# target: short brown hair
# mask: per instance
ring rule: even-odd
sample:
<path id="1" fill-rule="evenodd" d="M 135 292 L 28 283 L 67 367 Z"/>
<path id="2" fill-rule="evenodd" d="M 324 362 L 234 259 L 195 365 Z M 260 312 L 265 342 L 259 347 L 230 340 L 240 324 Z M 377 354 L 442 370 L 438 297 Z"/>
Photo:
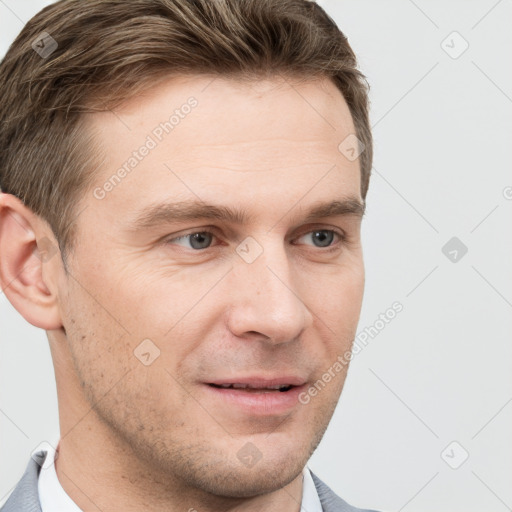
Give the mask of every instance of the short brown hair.
<path id="1" fill-rule="evenodd" d="M 357 67 L 356 58 L 345 36 L 323 9 L 312 1 L 301 0 L 62 0 L 45 8 L 29 21 L 9 49 L 0 66 L 0 186 L 3 192 L 15 195 L 36 214 L 48 222 L 59 244 L 64 260 L 73 243 L 73 220 L 81 197 L 89 187 L 98 163 L 94 158 L 92 136 L 83 129 L 83 113 L 110 109 L 153 85 L 159 78 L 182 74 L 208 74 L 255 79 L 281 74 L 305 79 L 330 78 L 342 93 L 351 112 L 357 136 L 365 148 L 360 157 L 362 198 L 366 196 L 372 164 L 372 138 L 368 114 L 368 83 Z M 37 51 L 38 47 L 52 51 L 49 55 Z"/>

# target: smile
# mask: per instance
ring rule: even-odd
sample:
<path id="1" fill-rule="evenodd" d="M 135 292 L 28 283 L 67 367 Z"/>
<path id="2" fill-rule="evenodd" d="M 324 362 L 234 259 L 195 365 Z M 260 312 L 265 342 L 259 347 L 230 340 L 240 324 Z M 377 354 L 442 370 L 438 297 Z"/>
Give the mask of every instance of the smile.
<path id="1" fill-rule="evenodd" d="M 206 392 L 208 401 L 212 402 L 212 410 L 226 410 L 230 414 L 238 411 L 245 415 L 258 416 L 278 416 L 290 413 L 296 406 L 300 405 L 298 398 L 301 392 L 307 387 L 306 379 L 295 376 L 273 378 L 251 377 L 226 379 L 203 383 L 203 388 Z"/>

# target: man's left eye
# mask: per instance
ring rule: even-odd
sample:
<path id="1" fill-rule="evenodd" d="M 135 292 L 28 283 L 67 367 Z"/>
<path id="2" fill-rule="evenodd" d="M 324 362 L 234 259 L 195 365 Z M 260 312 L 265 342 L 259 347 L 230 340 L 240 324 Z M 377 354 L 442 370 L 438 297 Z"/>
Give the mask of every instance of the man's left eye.
<path id="1" fill-rule="evenodd" d="M 301 241 L 300 240 L 309 238 L 313 243 L 314 247 L 328 247 L 332 245 L 336 237 L 342 238 L 340 234 L 333 230 L 314 230 L 302 236 L 297 240 Z"/>

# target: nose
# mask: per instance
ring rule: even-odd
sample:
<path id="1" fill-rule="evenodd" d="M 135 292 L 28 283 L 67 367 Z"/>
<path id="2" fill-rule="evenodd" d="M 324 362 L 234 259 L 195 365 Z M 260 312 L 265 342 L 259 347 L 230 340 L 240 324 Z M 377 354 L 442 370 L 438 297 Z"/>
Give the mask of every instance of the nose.
<path id="1" fill-rule="evenodd" d="M 258 337 L 271 344 L 281 344 L 297 340 L 303 331 L 313 323 L 313 315 L 301 294 L 304 289 L 300 282 L 300 274 L 291 267 L 285 248 L 277 244 L 276 248 L 266 247 L 263 252 L 254 262 L 248 263 L 240 258 L 236 263 L 229 277 L 229 288 L 228 325 L 232 334 L 238 337 Z"/>

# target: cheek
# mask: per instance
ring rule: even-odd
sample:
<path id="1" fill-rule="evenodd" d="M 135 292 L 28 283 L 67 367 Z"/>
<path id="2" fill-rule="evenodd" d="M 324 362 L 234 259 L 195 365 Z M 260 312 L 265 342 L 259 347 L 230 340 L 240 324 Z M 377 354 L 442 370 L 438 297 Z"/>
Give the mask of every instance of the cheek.
<path id="1" fill-rule="evenodd" d="M 116 296 L 121 298 L 118 314 L 129 331 L 143 338 L 152 337 L 163 339 L 171 338 L 183 326 L 194 322 L 204 314 L 205 324 L 209 316 L 207 308 L 214 309 L 214 293 L 211 293 L 226 272 L 226 268 L 220 265 L 206 269 L 189 267 L 180 269 L 161 261 L 156 261 L 150 267 L 146 263 L 139 265 L 133 264 L 125 267 L 113 280 L 112 287 Z"/>
<path id="2" fill-rule="evenodd" d="M 324 280 L 322 288 L 316 286 L 314 294 L 310 296 L 314 303 L 310 302 L 311 307 L 315 314 L 317 329 L 324 341 L 326 362 L 334 362 L 338 356 L 349 350 L 356 335 L 362 303 L 364 288 L 364 269 L 361 265 L 332 275 L 330 279 Z"/>
<path id="3" fill-rule="evenodd" d="M 316 308 L 315 312 L 321 320 L 328 321 L 335 325 L 345 325 L 349 326 L 357 324 L 362 303 L 364 288 L 364 268 L 362 263 L 350 267 L 338 268 L 329 274 L 313 276 L 305 285 L 305 302 Z"/>
<path id="4" fill-rule="evenodd" d="M 81 385 L 89 398 L 97 398 L 107 393 L 134 365 L 133 347 L 135 340 L 124 325 L 120 309 L 116 303 L 108 298 L 105 291 L 110 288 L 107 282 L 103 288 L 95 288 L 93 283 L 86 280 L 83 275 L 78 277 L 80 284 L 74 282 L 69 285 L 66 300 L 63 304 L 63 321 L 66 332 L 67 341 L 73 364 Z"/>
<path id="5" fill-rule="evenodd" d="M 155 337 L 155 345 L 145 344 L 143 350 L 137 350 L 141 342 L 137 333 L 124 331 L 113 318 L 94 302 L 90 302 L 86 296 L 75 297 L 76 304 L 81 304 L 80 310 L 69 310 L 67 320 L 71 327 L 66 331 L 73 363 L 80 387 L 90 405 L 105 419 L 113 425 L 125 424 L 128 431 L 136 431 L 144 422 L 144 417 L 151 418 L 150 424 L 156 424 L 160 414 L 167 409 L 175 411 L 184 411 L 186 394 L 176 380 L 175 361 L 178 356 L 172 346 L 166 346 Z M 169 415 L 178 422 L 180 418 L 179 414 Z M 143 354 L 149 354 L 150 362 L 145 358 Z"/>

